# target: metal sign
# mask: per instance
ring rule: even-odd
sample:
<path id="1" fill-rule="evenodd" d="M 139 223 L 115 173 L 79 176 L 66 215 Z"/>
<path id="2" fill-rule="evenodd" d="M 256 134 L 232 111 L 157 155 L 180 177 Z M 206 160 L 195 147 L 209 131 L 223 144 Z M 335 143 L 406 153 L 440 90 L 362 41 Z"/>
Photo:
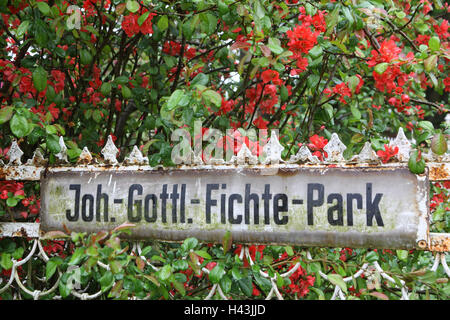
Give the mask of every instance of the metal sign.
<path id="1" fill-rule="evenodd" d="M 68 171 L 48 171 L 42 179 L 41 190 L 41 230 L 63 230 L 63 225 L 73 231 L 96 232 L 102 230 L 110 230 L 125 222 L 135 224 L 131 237 L 137 239 L 155 239 L 177 241 L 190 237 L 209 242 L 220 242 L 228 229 L 236 242 L 290 244 L 305 246 L 355 247 L 388 248 L 393 249 L 423 247 L 428 241 L 428 175 L 413 175 L 407 167 L 350 167 L 280 165 L 275 167 L 267 166 L 236 167 L 232 166 L 199 167 L 164 170 L 114 170 L 114 167 L 90 170 Z"/>

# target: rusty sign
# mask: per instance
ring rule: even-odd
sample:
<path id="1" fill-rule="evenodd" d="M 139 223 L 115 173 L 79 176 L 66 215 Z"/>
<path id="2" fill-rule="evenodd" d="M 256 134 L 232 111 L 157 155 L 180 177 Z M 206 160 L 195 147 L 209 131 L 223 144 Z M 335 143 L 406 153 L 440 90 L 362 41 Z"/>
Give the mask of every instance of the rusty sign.
<path id="1" fill-rule="evenodd" d="M 428 175 L 412 175 L 407 167 L 367 167 L 363 168 L 315 166 L 281 165 L 276 167 L 256 166 L 239 168 L 234 166 L 201 167 L 164 170 L 118 170 L 110 169 L 83 171 L 48 171 L 42 179 L 41 192 L 41 230 L 63 230 L 63 224 L 73 231 L 93 232 L 112 229 L 123 223 L 135 224 L 131 237 L 137 239 L 183 240 L 187 237 L 195 237 L 202 241 L 220 242 L 227 230 L 231 231 L 233 240 L 241 242 L 291 244 L 306 246 L 405 248 L 424 247 L 428 241 Z"/>

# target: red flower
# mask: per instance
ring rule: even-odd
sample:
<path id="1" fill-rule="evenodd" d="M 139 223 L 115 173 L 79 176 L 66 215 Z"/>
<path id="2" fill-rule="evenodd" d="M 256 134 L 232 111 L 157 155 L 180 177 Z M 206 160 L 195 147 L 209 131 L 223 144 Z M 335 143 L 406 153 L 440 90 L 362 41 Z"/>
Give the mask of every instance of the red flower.
<path id="1" fill-rule="evenodd" d="M 267 83 L 271 81 L 272 81 L 273 84 L 278 85 L 282 84 L 282 82 L 279 78 L 279 74 L 277 71 L 268 69 L 269 70 L 266 70 L 261 73 L 261 77 L 263 81 L 263 83 Z"/>
<path id="2" fill-rule="evenodd" d="M 154 13 L 150 13 L 146 20 L 145 20 L 141 26 L 140 30 L 142 34 L 153 34 L 152 23 L 151 21 L 154 16 L 156 16 L 156 14 Z"/>
<path id="3" fill-rule="evenodd" d="M 52 70 L 51 73 L 52 77 L 53 77 L 55 82 L 53 86 L 54 86 L 55 92 L 58 93 L 64 89 L 65 73 L 58 70 Z"/>
<path id="4" fill-rule="evenodd" d="M 310 140 L 311 144 L 308 144 L 308 147 L 314 151 L 321 150 L 322 150 L 324 146 L 328 143 L 328 140 L 326 138 L 319 136 L 316 134 L 312 136 L 311 135 Z"/>
<path id="5" fill-rule="evenodd" d="M 140 29 L 138 22 L 138 16 L 133 14 L 128 14 L 130 15 L 125 16 L 122 23 L 122 29 L 124 30 L 128 37 L 131 37 L 138 33 L 139 33 Z"/>
<path id="6" fill-rule="evenodd" d="M 379 150 L 377 153 L 378 157 L 380 157 L 383 163 L 387 163 L 392 157 L 398 153 L 399 149 L 396 145 L 396 147 L 390 147 L 389 145 L 385 144 L 384 146 L 385 150 Z"/>
<path id="7" fill-rule="evenodd" d="M 301 53 L 306 54 L 317 44 L 317 39 L 318 33 L 312 32 L 310 27 L 302 24 L 303 25 L 298 25 L 292 30 L 288 30 L 286 33 L 289 39 L 288 46 L 290 50 L 294 53 L 296 59 Z"/>
<path id="8" fill-rule="evenodd" d="M 259 129 L 267 129 L 267 124 L 268 126 L 269 121 L 264 120 L 262 117 L 263 116 L 259 116 L 256 120 L 253 121 L 253 124 Z"/>
<path id="9" fill-rule="evenodd" d="M 394 40 L 384 40 L 381 44 L 380 46 L 379 53 L 375 50 L 371 50 L 372 58 L 368 61 L 368 65 L 369 67 L 373 67 L 376 65 L 380 63 L 388 63 L 398 58 L 399 54 L 400 54 L 401 50 L 396 44 Z"/>

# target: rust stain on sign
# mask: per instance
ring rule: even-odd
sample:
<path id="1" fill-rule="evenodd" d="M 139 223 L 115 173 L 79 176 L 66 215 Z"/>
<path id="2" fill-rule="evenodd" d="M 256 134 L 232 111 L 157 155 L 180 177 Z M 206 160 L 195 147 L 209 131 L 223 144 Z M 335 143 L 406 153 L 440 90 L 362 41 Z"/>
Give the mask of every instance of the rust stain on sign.
<path id="1" fill-rule="evenodd" d="M 428 175 L 412 175 L 407 167 L 375 167 L 355 168 L 281 165 L 277 167 L 256 166 L 248 167 L 223 166 L 183 168 L 168 170 L 149 169 L 140 171 L 102 170 L 63 172 L 48 170 L 42 180 L 41 193 L 41 228 L 45 231 L 62 230 L 64 225 L 74 231 L 97 232 L 101 230 L 110 230 L 125 222 L 136 224 L 132 232 L 132 238 L 139 239 L 153 238 L 162 240 L 179 241 L 192 236 L 204 241 L 220 242 L 227 231 L 232 231 L 234 241 L 252 243 L 292 244 L 306 246 L 397 248 L 423 248 L 423 243 L 428 243 Z"/>
<path id="2" fill-rule="evenodd" d="M 429 169 L 430 171 L 430 179 L 434 181 L 446 180 L 450 180 L 450 171 L 449 169 L 450 165 L 445 163 L 441 163 L 443 164 L 436 164 L 432 166 L 431 165 Z"/>
<path id="3" fill-rule="evenodd" d="M 446 233 L 447 234 L 431 233 L 430 234 L 430 244 L 428 250 L 438 252 L 446 252 L 450 251 L 450 234 Z"/>

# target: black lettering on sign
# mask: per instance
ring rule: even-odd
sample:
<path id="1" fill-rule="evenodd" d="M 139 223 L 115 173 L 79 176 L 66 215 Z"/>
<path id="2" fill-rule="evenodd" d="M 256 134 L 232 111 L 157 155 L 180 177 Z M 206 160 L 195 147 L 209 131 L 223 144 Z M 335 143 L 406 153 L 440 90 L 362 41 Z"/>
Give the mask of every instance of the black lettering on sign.
<path id="1" fill-rule="evenodd" d="M 161 214 L 162 222 L 165 223 L 167 222 L 166 215 L 166 202 L 168 198 L 167 189 L 167 184 L 164 184 L 163 187 L 162 193 L 160 194 L 161 204 Z"/>
<path id="2" fill-rule="evenodd" d="M 316 207 L 322 206 L 324 202 L 324 185 L 316 183 L 309 183 L 307 186 L 307 221 L 308 225 L 313 225 L 313 208 Z M 317 191 L 318 194 L 317 199 L 314 199 L 314 191 Z"/>
<path id="3" fill-rule="evenodd" d="M 144 200 L 144 215 L 145 221 L 151 223 L 156 222 L 157 218 L 157 198 L 155 194 L 147 194 Z M 150 210 L 150 206 L 149 202 L 152 201 L 152 213 L 151 217 L 149 214 Z"/>
<path id="4" fill-rule="evenodd" d="M 244 213 L 244 220 L 245 224 L 250 224 L 250 201 L 253 201 L 254 220 L 254 224 L 259 224 L 259 196 L 255 193 L 250 193 L 251 184 L 246 184 L 245 189 Z"/>
<path id="5" fill-rule="evenodd" d="M 380 202 L 383 195 L 384 194 L 377 193 L 372 202 L 372 183 L 367 183 L 366 186 L 366 208 L 367 226 L 372 226 L 373 221 L 373 217 L 375 217 L 378 226 L 384 226 L 379 207 L 379 202 Z"/>
<path id="6" fill-rule="evenodd" d="M 108 222 L 108 198 L 109 198 L 107 194 L 106 193 L 102 193 L 102 186 L 100 183 L 97 187 L 96 202 L 96 221 L 101 221 L 100 203 L 102 199 L 103 201 L 103 206 L 104 210 L 103 214 L 104 218 L 104 222 Z"/>
<path id="7" fill-rule="evenodd" d="M 74 212 L 72 216 L 71 211 L 72 210 L 68 209 L 66 211 L 66 217 L 68 221 L 74 222 L 78 220 L 79 216 L 80 193 L 81 186 L 80 184 L 70 184 L 69 186 L 69 190 L 73 190 L 75 191 Z"/>
<path id="8" fill-rule="evenodd" d="M 288 198 L 286 194 L 275 194 L 274 197 L 273 204 L 273 208 L 274 222 L 279 225 L 286 225 L 288 222 L 288 216 L 284 216 L 280 220 L 280 216 L 279 213 L 282 212 L 287 212 L 288 210 Z M 280 201 L 281 199 L 281 203 L 280 205 Z"/>
<path id="9" fill-rule="evenodd" d="M 218 190 L 219 188 L 219 184 L 207 184 L 206 189 L 206 207 L 205 211 L 206 219 L 206 223 L 210 224 L 211 222 L 211 207 L 217 205 L 217 200 L 215 200 L 211 198 L 211 194 L 213 190 Z"/>
<path id="10" fill-rule="evenodd" d="M 237 217 L 234 217 L 234 206 L 233 202 L 236 200 L 238 203 L 242 203 L 242 196 L 239 194 L 231 194 L 228 200 L 228 218 L 230 223 L 233 224 L 240 224 L 242 221 L 242 215 L 238 215 Z"/>
<path id="11" fill-rule="evenodd" d="M 140 221 L 142 217 L 142 200 L 134 200 L 134 191 L 138 191 L 137 192 L 138 195 L 142 195 L 143 191 L 143 189 L 142 185 L 138 184 L 132 184 L 129 189 L 128 200 L 128 221 L 131 222 L 140 222 Z M 136 205 L 136 213 L 134 216 L 133 210 L 133 206 Z"/>
<path id="12" fill-rule="evenodd" d="M 363 199 L 361 194 L 357 193 L 351 193 L 347 194 L 347 225 L 349 226 L 353 226 L 353 200 L 354 200 L 358 201 L 356 203 L 357 209 L 362 209 L 363 203 Z"/>
<path id="13" fill-rule="evenodd" d="M 226 194 L 221 194 L 221 210 L 221 223 L 224 224 L 226 223 Z M 226 189 L 226 184 L 222 184 L 222 189 Z"/>
<path id="14" fill-rule="evenodd" d="M 269 213 L 270 207 L 270 200 L 272 199 L 272 195 L 270 192 L 270 184 L 265 184 L 265 187 L 264 192 L 262 195 L 262 199 L 264 203 L 264 223 L 267 225 L 271 224 L 270 223 L 270 211 Z"/>
<path id="15" fill-rule="evenodd" d="M 181 186 L 181 190 L 180 207 L 180 223 L 185 223 L 185 198 L 186 188 L 186 184 L 182 184 Z"/>
<path id="16" fill-rule="evenodd" d="M 170 197 L 172 200 L 172 223 L 177 223 L 177 200 L 179 199 L 178 188 L 178 184 L 174 184 L 173 187 L 173 191 Z"/>
<path id="17" fill-rule="evenodd" d="M 86 222 L 89 222 L 93 220 L 94 216 L 94 196 L 90 194 L 84 194 L 82 198 L 82 205 L 81 210 L 82 220 Z M 87 202 L 89 202 L 89 207 L 87 210 Z"/>
<path id="18" fill-rule="evenodd" d="M 332 193 L 328 195 L 327 199 L 327 203 L 329 204 L 333 203 L 334 200 L 337 200 L 337 203 L 333 206 L 328 208 L 327 215 L 328 213 L 328 221 L 330 225 L 337 226 L 335 225 L 342 226 L 343 224 L 343 198 L 341 194 L 333 193 Z M 335 211 L 337 212 L 337 216 L 335 219 L 333 212 Z"/>

